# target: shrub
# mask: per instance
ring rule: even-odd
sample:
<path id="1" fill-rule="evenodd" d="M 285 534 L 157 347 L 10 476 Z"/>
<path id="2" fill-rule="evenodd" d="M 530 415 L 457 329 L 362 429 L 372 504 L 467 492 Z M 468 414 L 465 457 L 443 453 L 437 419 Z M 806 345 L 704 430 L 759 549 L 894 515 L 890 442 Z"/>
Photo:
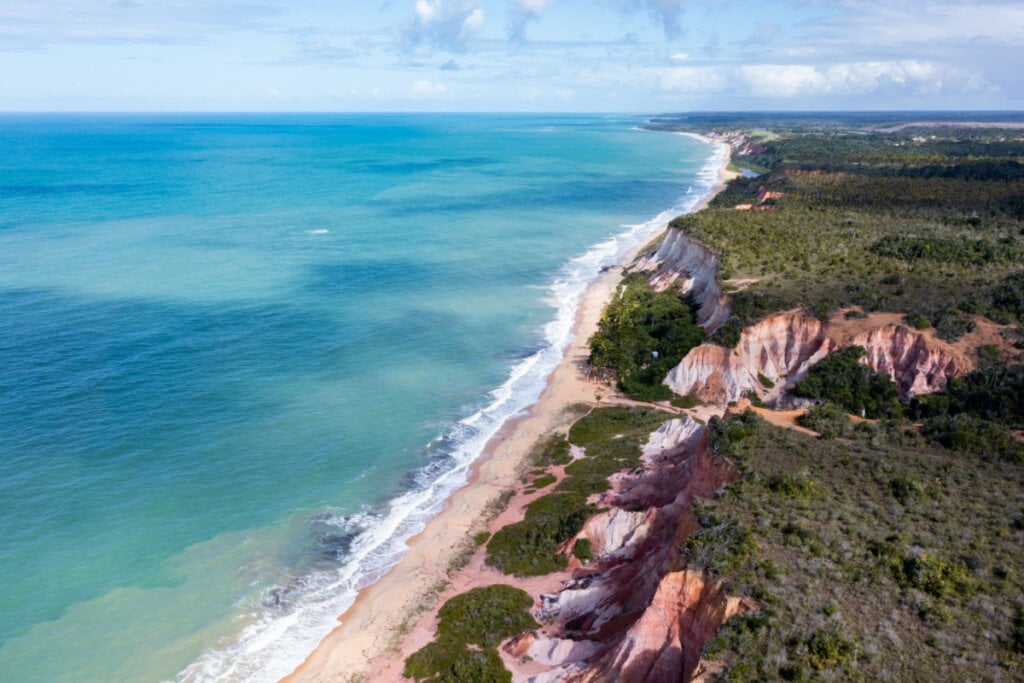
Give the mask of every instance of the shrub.
<path id="1" fill-rule="evenodd" d="M 533 466 L 543 467 L 568 464 L 572 459 L 569 452 L 570 448 L 569 442 L 564 438 L 555 436 L 548 439 L 540 443 L 531 454 L 530 461 Z"/>
<path id="2" fill-rule="evenodd" d="M 1017 441 L 1010 430 L 998 424 L 978 418 L 966 413 L 951 416 L 941 416 L 930 418 L 923 423 L 922 434 L 930 441 L 944 447 L 966 453 L 989 457 L 997 457 L 1019 463 L 1024 462 L 1024 445 Z"/>
<path id="3" fill-rule="evenodd" d="M 811 408 L 808 412 L 798 418 L 798 424 L 819 434 L 822 439 L 834 439 L 849 433 L 851 425 L 849 417 L 845 410 L 836 404 L 829 402 L 825 402 Z"/>
<path id="4" fill-rule="evenodd" d="M 676 396 L 675 398 L 671 399 L 670 404 L 676 408 L 685 409 L 691 409 L 701 404 L 694 396 Z"/>
<path id="5" fill-rule="evenodd" d="M 820 492 L 820 487 L 805 470 L 794 475 L 784 474 L 773 475 L 767 482 L 767 488 L 773 492 L 789 498 L 800 500 L 809 500 Z"/>
<path id="6" fill-rule="evenodd" d="M 551 474 L 545 474 L 534 479 L 530 484 L 533 489 L 540 489 L 555 483 L 557 478 Z"/>
<path id="7" fill-rule="evenodd" d="M 808 661 L 814 669 L 819 670 L 836 667 L 851 661 L 855 652 L 855 644 L 844 638 L 837 632 L 833 630 L 817 630 L 807 639 Z"/>
<path id="8" fill-rule="evenodd" d="M 833 352 L 811 367 L 806 376 L 795 385 L 793 392 L 797 396 L 834 402 L 850 412 L 870 418 L 893 417 L 903 414 L 898 399 L 898 392 L 895 385 L 887 375 L 875 372 L 869 367 L 859 362 L 866 350 L 859 346 L 849 346 Z"/>
<path id="9" fill-rule="evenodd" d="M 927 317 L 919 313 L 905 315 L 905 320 L 907 324 L 918 330 L 923 330 L 931 327 L 931 323 Z"/>
<path id="10" fill-rule="evenodd" d="M 1014 618 L 1007 643 L 1010 650 L 1018 654 L 1024 655 L 1024 611 L 1018 611 Z"/>
<path id="11" fill-rule="evenodd" d="M 728 575 L 744 565 L 757 552 L 758 547 L 752 533 L 734 518 L 721 519 L 711 511 L 698 506 L 697 513 L 701 528 L 689 536 L 680 548 L 680 555 L 684 557 L 688 563 L 716 575 Z"/>
<path id="12" fill-rule="evenodd" d="M 592 551 L 591 541 L 585 538 L 581 538 L 576 541 L 573 547 L 573 554 L 575 557 L 583 562 L 588 562 L 593 558 Z"/>
<path id="13" fill-rule="evenodd" d="M 540 576 L 565 569 L 568 557 L 558 552 L 558 546 L 579 532 L 587 518 L 596 511 L 594 507 L 585 503 L 585 496 L 556 492 L 539 498 L 527 507 L 525 518 L 520 522 L 503 527 L 495 533 L 488 544 L 486 563 L 496 567 L 504 573 L 519 576 Z"/>
<path id="14" fill-rule="evenodd" d="M 449 599 L 439 610 L 438 639 L 464 642 L 486 647 L 496 647 L 502 640 L 539 626 L 528 611 L 534 600 L 524 591 L 504 584 L 496 584 L 474 589 Z"/>
<path id="15" fill-rule="evenodd" d="M 439 621 L 436 640 L 428 644 L 407 658 L 403 675 L 420 681 L 462 683 L 511 683 L 511 675 L 504 667 L 495 647 L 503 640 L 539 626 L 527 610 L 534 604 L 529 595 L 520 589 L 498 584 L 474 589 L 449 599 L 438 612 Z"/>
<path id="16" fill-rule="evenodd" d="M 716 457 L 726 457 L 742 465 L 746 458 L 748 452 L 753 446 L 750 438 L 761 430 L 765 421 L 753 411 L 746 411 L 742 414 L 733 416 L 724 420 L 716 416 L 712 417 L 708 423 L 707 430 L 708 447 L 712 455 Z"/>
<path id="17" fill-rule="evenodd" d="M 903 585 L 919 589 L 935 597 L 941 597 L 954 593 L 962 594 L 971 592 L 974 587 L 974 582 L 967 567 L 960 561 L 944 561 L 929 553 L 905 555 L 902 562 L 894 568 L 898 581 Z"/>
<path id="18" fill-rule="evenodd" d="M 903 477 L 896 477 L 889 481 L 888 487 L 894 498 L 902 505 L 907 505 L 908 502 L 918 499 L 923 495 L 923 487 L 915 480 Z"/>
<path id="19" fill-rule="evenodd" d="M 470 649 L 463 643 L 445 641 L 429 643 L 406 659 L 403 676 L 424 682 L 439 683 L 511 683 L 513 675 L 505 669 L 498 653 L 494 649 L 478 650 Z"/>

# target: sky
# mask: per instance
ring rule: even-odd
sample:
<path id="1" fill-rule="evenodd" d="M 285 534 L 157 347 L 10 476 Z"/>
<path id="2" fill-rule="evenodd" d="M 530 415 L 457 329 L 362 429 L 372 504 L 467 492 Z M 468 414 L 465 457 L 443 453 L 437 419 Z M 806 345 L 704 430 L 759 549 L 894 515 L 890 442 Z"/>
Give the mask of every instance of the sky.
<path id="1" fill-rule="evenodd" d="M 1024 0 L 275 0 L 0 0 L 0 111 L 506 111 L 651 113 L 704 110 L 1024 109 Z"/>

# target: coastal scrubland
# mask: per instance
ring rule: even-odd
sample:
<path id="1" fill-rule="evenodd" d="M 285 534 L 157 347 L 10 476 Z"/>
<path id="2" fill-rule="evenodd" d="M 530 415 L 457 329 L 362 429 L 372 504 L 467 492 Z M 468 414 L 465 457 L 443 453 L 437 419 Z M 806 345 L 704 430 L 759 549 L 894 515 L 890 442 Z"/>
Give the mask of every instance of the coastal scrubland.
<path id="1" fill-rule="evenodd" d="M 1019 353 L 973 348 L 977 369 L 951 381 L 945 391 L 900 402 L 890 379 L 858 362 L 864 350 L 849 346 L 822 359 L 791 391 L 817 402 L 799 421 L 820 435 L 815 437 L 770 425 L 750 413 L 709 425 L 711 449 L 741 465 L 744 477 L 695 509 L 701 528 L 679 548 L 686 561 L 728 581 L 730 592 L 755 598 L 761 608 L 729 620 L 703 653 L 723 665 L 717 680 L 1019 680 L 1024 650 L 1024 581 L 1019 564 L 1024 531 L 1023 369 Z M 1019 325 L 1024 319 L 1024 173 L 1024 140 L 1018 131 L 906 126 L 894 133 L 835 122 L 804 122 L 794 128 L 742 136 L 732 162 L 765 171 L 756 178 L 738 178 L 703 211 L 673 221 L 721 255 L 723 280 L 745 283 L 733 291 L 733 318 L 710 339 L 729 347 L 744 327 L 777 311 L 799 309 L 826 320 L 838 310 L 901 312 L 907 325 L 955 342 L 984 318 L 1002 324 L 1003 348 L 1022 348 Z M 848 414 L 879 419 L 852 422 Z"/>
<path id="2" fill-rule="evenodd" d="M 599 513 L 613 474 L 646 471 L 640 448 L 659 425 L 703 406 L 691 396 L 675 396 L 663 380 L 668 371 L 702 341 L 733 348 L 746 327 L 778 312 L 798 310 L 823 321 L 880 313 L 897 314 L 905 326 L 953 344 L 982 324 L 999 338 L 961 351 L 972 365 L 931 395 L 901 394 L 885 369 L 868 367 L 861 346 L 834 349 L 784 387 L 759 374 L 758 381 L 774 400 L 807 407 L 796 421 L 813 433 L 798 432 L 770 411 L 721 410 L 702 427 L 700 446 L 711 459 L 739 468 L 737 480 L 691 507 L 669 570 L 700 572 L 709 586 L 718 581 L 745 604 L 702 646 L 706 679 L 727 681 L 934 680 L 1020 680 L 1024 661 L 1024 440 L 1024 371 L 1020 325 L 1024 320 L 1024 136 L 1015 128 L 958 127 L 949 119 L 918 126 L 914 121 L 880 114 L 858 117 L 707 115 L 660 119 L 654 127 L 702 133 L 731 143 L 735 168 L 747 169 L 704 209 L 671 222 L 716 253 L 732 317 L 706 333 L 695 324 L 695 306 L 676 285 L 658 291 L 643 273 L 627 272 L 591 343 L 592 370 L 608 382 L 595 394 L 595 406 L 567 431 L 537 445 L 522 487 L 531 497 L 520 520 L 475 538 L 488 565 L 517 580 L 576 569 L 566 586 L 621 571 L 622 558 L 604 564 L 580 530 Z M 499 586 L 454 597 L 442 608 L 436 639 L 407 660 L 406 675 L 422 680 L 511 680 L 495 647 L 502 638 L 544 628 L 526 613 L 528 597 Z M 592 660 L 578 660 L 573 680 L 604 680 L 602 671 L 624 672 L 616 647 L 597 645 Z M 452 614 L 476 614 L 478 601 L 487 635 L 454 636 Z M 625 629 L 642 614 L 635 607 L 613 619 Z M 668 680 L 686 680 L 694 671 L 656 669 Z M 683 465 L 672 460 L 668 466 L 678 477 Z M 603 391 L 615 406 L 600 407 Z M 581 638 L 565 627 L 558 637 Z"/>

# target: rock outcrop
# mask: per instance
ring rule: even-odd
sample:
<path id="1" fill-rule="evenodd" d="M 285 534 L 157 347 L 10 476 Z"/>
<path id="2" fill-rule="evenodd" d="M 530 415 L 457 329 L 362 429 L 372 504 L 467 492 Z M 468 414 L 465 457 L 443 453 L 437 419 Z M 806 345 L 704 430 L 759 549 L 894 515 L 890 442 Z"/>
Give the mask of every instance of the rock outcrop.
<path id="1" fill-rule="evenodd" d="M 542 683 L 557 681 L 679 681 L 681 672 L 694 670 L 702 645 L 729 614 L 721 584 L 700 585 L 700 573 L 681 571 L 677 547 L 697 526 L 691 503 L 696 496 L 709 496 L 740 474 L 730 462 L 709 455 L 703 426 L 687 418 L 667 421 L 651 436 L 644 450 L 644 466 L 612 478 L 612 490 L 602 495 L 599 504 L 610 509 L 589 519 L 577 537 L 566 544 L 567 549 L 579 539 L 590 540 L 594 561 L 574 573 L 557 592 L 542 595 L 538 619 L 548 625 L 540 633 L 508 643 L 505 650 L 510 656 L 529 658 L 531 668 L 544 665 L 545 670 L 516 675 L 514 679 Z"/>
<path id="2" fill-rule="evenodd" d="M 889 373 L 904 398 L 944 389 L 950 379 L 971 370 L 969 361 L 941 340 L 903 326 L 890 324 L 854 335 L 845 334 L 816 319 L 792 313 L 783 313 L 771 317 L 744 330 L 735 349 L 708 344 L 697 346 L 669 373 L 664 382 L 680 395 L 692 395 L 705 402 L 725 402 L 738 400 L 751 392 L 770 400 L 805 376 L 808 368 L 834 350 L 856 344 L 867 350 L 862 362 L 879 372 Z M 773 386 L 764 386 L 763 377 Z"/>
<path id="3" fill-rule="evenodd" d="M 753 608 L 753 604 L 726 596 L 724 581 L 707 578 L 702 572 L 683 570 L 669 573 L 663 578 L 651 603 L 607 657 L 606 663 L 592 680 L 611 680 L 627 682 L 668 683 L 690 680 L 699 663 L 702 645 L 713 638 L 723 623 L 732 615 Z"/>
<path id="4" fill-rule="evenodd" d="M 699 306 L 696 322 L 709 331 L 716 329 L 729 319 L 731 308 L 729 299 L 724 295 L 718 277 L 718 255 L 680 230 L 670 227 L 655 250 L 640 257 L 633 265 L 633 270 L 649 273 L 652 286 L 660 292 L 677 285 L 681 294 L 688 296 Z"/>

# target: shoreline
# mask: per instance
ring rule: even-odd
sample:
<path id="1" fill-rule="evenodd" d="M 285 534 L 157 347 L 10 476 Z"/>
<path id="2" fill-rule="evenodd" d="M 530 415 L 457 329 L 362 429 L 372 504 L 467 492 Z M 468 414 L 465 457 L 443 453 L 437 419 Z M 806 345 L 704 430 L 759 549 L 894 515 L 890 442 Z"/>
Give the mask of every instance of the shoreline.
<path id="1" fill-rule="evenodd" d="M 350 607 L 338 617 L 339 623 L 284 681 L 349 681 L 380 678 L 387 669 L 392 677 L 401 673 L 399 642 L 414 624 L 435 610 L 449 582 L 450 566 L 465 551 L 470 534 L 484 527 L 486 513 L 493 501 L 517 486 L 528 455 L 540 439 L 567 428 L 576 417 L 569 409 L 576 404 L 597 405 L 595 393 L 602 393 L 604 385 L 587 379 L 583 370 L 589 356 L 587 343 L 596 330 L 601 315 L 616 292 L 624 267 L 633 262 L 650 242 L 650 237 L 634 246 L 616 265 L 601 272 L 579 297 L 571 339 L 555 369 L 550 373 L 539 399 L 522 413 L 506 420 L 470 467 L 466 483 L 448 496 L 444 508 L 429 520 L 421 532 L 407 541 L 408 548 L 402 559 L 373 583 L 361 589 Z M 726 152 L 717 170 L 717 183 L 689 212 L 702 210 L 735 174 L 726 170 L 731 156 Z M 724 144 L 695 134 L 686 134 L 721 148 Z M 668 228 L 667 223 L 656 231 L 656 239 Z"/>

